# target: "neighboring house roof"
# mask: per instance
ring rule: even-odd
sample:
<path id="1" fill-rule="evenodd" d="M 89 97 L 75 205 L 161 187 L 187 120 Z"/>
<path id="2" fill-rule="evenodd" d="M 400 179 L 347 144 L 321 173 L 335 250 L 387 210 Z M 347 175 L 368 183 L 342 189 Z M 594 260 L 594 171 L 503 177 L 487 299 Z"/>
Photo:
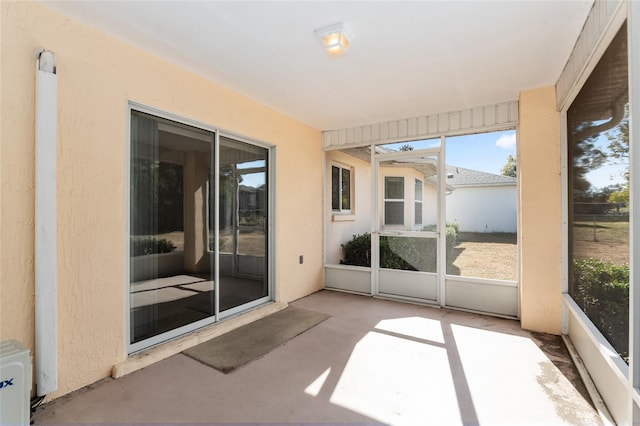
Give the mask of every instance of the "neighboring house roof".
<path id="1" fill-rule="evenodd" d="M 447 184 L 455 187 L 490 186 L 505 186 L 516 185 L 516 178 L 473 170 L 455 166 L 446 166 L 447 178 Z"/>
<path id="2" fill-rule="evenodd" d="M 473 187 L 496 186 L 515 186 L 517 182 L 516 178 L 479 171 L 451 165 L 446 165 L 446 172 L 447 177 L 446 182 L 447 191 L 451 191 L 457 187 Z M 401 159 L 396 161 L 387 163 L 383 167 L 410 167 L 415 169 L 425 175 L 425 182 L 432 186 L 436 186 L 436 179 L 434 178 L 436 163 L 403 163 Z M 369 162 L 371 157 L 369 147 L 361 147 L 345 150 L 345 152 L 364 161 Z M 377 153 L 385 153 L 398 152 L 384 147 L 379 146 L 375 148 Z"/>

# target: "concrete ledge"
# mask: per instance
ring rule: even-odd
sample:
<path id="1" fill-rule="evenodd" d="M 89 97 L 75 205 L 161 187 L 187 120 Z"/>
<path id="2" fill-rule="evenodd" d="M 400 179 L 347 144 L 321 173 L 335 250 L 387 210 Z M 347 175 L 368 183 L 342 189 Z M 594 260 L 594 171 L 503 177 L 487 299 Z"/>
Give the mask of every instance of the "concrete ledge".
<path id="1" fill-rule="evenodd" d="M 245 313 L 198 330 L 176 339 L 167 342 L 131 356 L 125 360 L 113 366 L 111 374 L 112 378 L 118 378 L 167 358 L 199 344 L 277 312 L 286 308 L 289 304 L 281 302 L 274 302 Z"/>

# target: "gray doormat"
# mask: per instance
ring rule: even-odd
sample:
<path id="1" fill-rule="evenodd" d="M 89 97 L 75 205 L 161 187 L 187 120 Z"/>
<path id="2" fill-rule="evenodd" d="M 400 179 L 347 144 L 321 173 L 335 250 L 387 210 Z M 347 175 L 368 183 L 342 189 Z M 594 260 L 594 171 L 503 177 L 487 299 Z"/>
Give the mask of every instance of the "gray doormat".
<path id="1" fill-rule="evenodd" d="M 281 311 L 246 325 L 182 352 L 186 355 L 204 364 L 212 367 L 224 373 L 229 373 L 253 360 L 257 359 L 316 325 L 327 319 L 330 315 L 305 309 L 290 306 Z"/>

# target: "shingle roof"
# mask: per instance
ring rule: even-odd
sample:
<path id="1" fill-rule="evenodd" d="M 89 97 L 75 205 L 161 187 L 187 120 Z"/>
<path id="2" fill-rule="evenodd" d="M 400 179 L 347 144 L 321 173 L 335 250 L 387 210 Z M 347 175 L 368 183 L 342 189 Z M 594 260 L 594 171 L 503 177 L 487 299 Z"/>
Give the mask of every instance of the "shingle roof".
<path id="1" fill-rule="evenodd" d="M 491 186 L 514 185 L 516 184 L 516 178 L 488 173 L 464 168 L 455 166 L 446 166 L 447 176 L 447 184 L 448 184 L 454 187 L 469 186 Z"/>

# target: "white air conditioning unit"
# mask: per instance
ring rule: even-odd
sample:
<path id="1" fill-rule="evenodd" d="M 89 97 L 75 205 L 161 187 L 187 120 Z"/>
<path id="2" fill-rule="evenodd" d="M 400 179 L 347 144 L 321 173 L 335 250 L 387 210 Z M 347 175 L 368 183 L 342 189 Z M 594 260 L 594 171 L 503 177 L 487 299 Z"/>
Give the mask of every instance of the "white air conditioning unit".
<path id="1" fill-rule="evenodd" d="M 0 341 L 0 425 L 30 425 L 30 394 L 32 381 L 31 372 L 31 362 L 30 351 L 16 340 Z"/>

